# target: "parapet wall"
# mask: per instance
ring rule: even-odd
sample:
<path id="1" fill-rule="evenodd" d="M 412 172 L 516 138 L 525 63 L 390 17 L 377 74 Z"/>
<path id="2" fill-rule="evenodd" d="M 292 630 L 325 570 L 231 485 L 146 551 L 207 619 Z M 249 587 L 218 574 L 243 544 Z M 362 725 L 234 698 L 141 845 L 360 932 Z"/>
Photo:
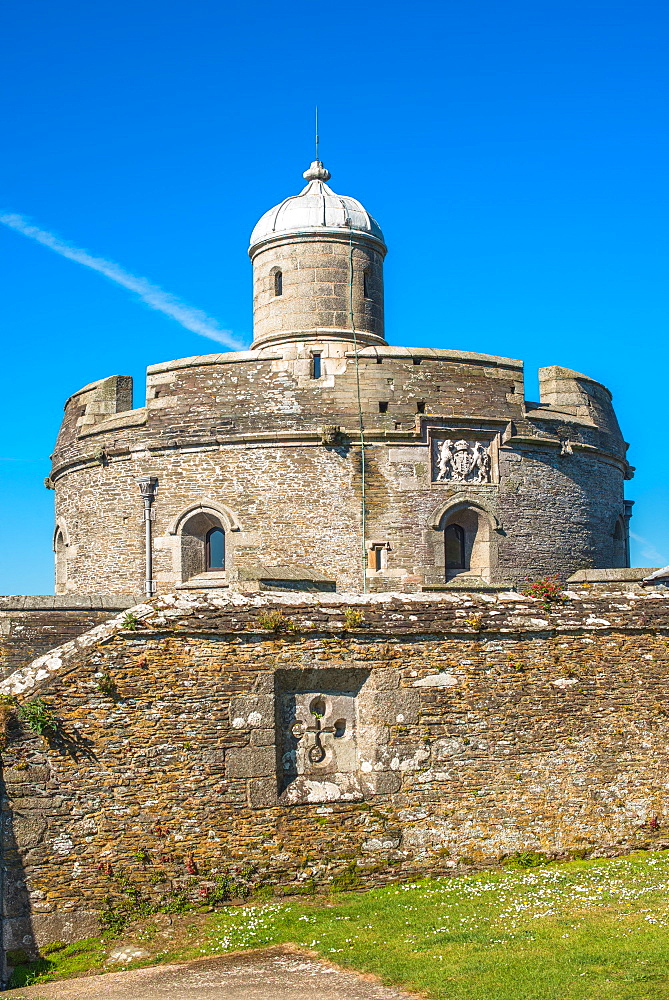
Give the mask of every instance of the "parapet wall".
<path id="1" fill-rule="evenodd" d="M 33 596 L 0 597 L 0 678 L 4 678 L 16 670 L 29 664 L 32 660 L 88 631 L 115 616 L 119 611 L 136 603 L 137 598 L 107 597 L 94 597 L 75 595 L 49 596 Z"/>
<path id="2" fill-rule="evenodd" d="M 642 595 L 629 591 L 595 598 L 583 590 L 550 607 L 517 594 L 347 596 L 337 594 L 210 597 L 193 593 L 165 596 L 135 609 L 137 630 L 123 629 L 121 615 L 10 676 L 0 688 L 24 701 L 40 693 L 59 718 L 59 732 L 47 743 L 12 721 L 3 755 L 10 861 L 5 880 L 5 948 L 21 947 L 26 934 L 41 940 L 68 939 L 94 932 L 106 896 L 121 900 L 121 875 L 154 899 L 176 887 L 198 899 L 217 873 L 248 861 L 279 892 L 344 878 L 354 885 L 428 872 L 459 872 L 474 864 L 492 864 L 517 851 L 535 850 L 551 855 L 629 850 L 667 837 L 669 598 L 665 592 Z"/>

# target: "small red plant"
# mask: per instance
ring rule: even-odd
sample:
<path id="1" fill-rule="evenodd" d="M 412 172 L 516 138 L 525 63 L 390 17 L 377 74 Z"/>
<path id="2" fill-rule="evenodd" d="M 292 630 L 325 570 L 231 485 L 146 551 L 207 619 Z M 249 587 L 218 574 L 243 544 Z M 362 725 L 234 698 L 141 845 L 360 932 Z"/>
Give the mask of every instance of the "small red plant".
<path id="1" fill-rule="evenodd" d="M 198 873 L 198 870 L 192 853 L 186 857 L 185 862 L 186 870 L 190 875 L 194 875 Z"/>
<path id="2" fill-rule="evenodd" d="M 648 825 L 651 830 L 655 830 L 659 829 L 659 821 L 657 816 L 651 816 L 648 822 Z"/>
<path id="3" fill-rule="evenodd" d="M 545 577 L 529 582 L 527 587 L 522 592 L 523 595 L 542 600 L 544 609 L 548 610 L 552 602 L 558 602 L 564 600 L 562 588 L 558 577 Z"/>

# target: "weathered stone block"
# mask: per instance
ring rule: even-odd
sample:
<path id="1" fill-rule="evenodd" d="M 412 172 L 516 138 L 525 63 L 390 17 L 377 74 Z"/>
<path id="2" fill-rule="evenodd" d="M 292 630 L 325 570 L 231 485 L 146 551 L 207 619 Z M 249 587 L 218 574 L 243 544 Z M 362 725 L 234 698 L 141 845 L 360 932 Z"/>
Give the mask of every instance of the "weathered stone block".
<path id="1" fill-rule="evenodd" d="M 276 778 L 256 778 L 249 781 L 249 800 L 251 807 L 255 809 L 264 808 L 272 808 L 276 806 L 278 801 Z"/>
<path id="2" fill-rule="evenodd" d="M 226 755 L 226 776 L 232 778 L 248 778 L 266 776 L 276 773 L 276 755 L 273 747 L 257 747 L 229 750 Z"/>

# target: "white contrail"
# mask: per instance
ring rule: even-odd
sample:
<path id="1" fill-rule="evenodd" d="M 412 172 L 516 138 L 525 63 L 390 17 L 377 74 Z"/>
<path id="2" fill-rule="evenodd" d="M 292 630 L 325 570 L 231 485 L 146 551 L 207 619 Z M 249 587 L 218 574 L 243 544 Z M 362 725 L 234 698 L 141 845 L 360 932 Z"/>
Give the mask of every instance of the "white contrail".
<path id="1" fill-rule="evenodd" d="M 96 271 L 135 294 L 150 307 L 171 317 L 192 332 L 216 341 L 234 350 L 244 350 L 246 346 L 236 339 L 231 331 L 219 327 L 218 323 L 203 312 L 184 303 L 174 296 L 143 278 L 130 274 L 112 261 L 93 256 L 83 249 L 72 246 L 51 233 L 31 225 L 19 214 L 1 214 L 0 219 L 1 223 L 51 249 L 62 256 L 77 262 Z"/>
<path id="2" fill-rule="evenodd" d="M 648 560 L 649 565 L 665 566 L 667 560 L 666 553 L 659 552 L 655 545 L 647 539 L 638 535 L 630 530 L 630 538 L 639 544 L 641 548 L 641 554 L 642 558 Z"/>

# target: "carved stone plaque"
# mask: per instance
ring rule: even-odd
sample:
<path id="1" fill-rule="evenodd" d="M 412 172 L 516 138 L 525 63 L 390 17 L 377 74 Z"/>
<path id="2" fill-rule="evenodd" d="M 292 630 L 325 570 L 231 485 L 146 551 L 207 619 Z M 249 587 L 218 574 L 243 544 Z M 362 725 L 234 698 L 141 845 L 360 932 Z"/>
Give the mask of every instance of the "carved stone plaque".
<path id="1" fill-rule="evenodd" d="M 476 484 L 486 484 L 491 482 L 491 468 L 490 441 L 485 441 L 444 438 L 434 438 L 432 446 L 432 479 L 436 482 L 446 482 Z"/>
<path id="2" fill-rule="evenodd" d="M 286 803 L 319 802 L 361 799 L 362 795 L 358 775 L 356 695 L 348 692 L 296 692 L 284 691 L 280 693 L 279 716 L 280 741 L 279 754 L 279 783 L 281 800 Z"/>

